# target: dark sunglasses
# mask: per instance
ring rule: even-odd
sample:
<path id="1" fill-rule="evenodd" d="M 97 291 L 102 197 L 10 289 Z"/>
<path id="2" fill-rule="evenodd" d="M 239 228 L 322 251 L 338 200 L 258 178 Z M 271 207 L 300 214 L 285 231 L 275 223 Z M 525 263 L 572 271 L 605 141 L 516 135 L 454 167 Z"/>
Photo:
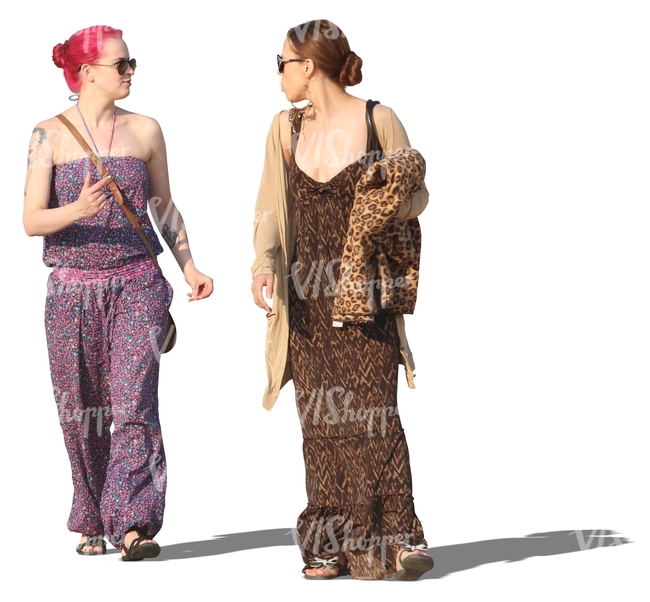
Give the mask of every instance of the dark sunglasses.
<path id="1" fill-rule="evenodd" d="M 285 64 L 287 63 L 294 62 L 299 62 L 307 60 L 307 59 L 302 58 L 290 59 L 282 59 L 281 55 L 277 55 L 277 61 L 278 71 L 281 75 L 283 73 Z"/>
<path id="2" fill-rule="evenodd" d="M 120 59 L 118 63 L 113 65 L 105 64 L 92 64 L 92 66 L 103 66 L 107 67 L 116 68 L 119 75 L 124 75 L 126 72 L 128 67 L 130 67 L 132 71 L 136 70 L 137 63 L 135 57 L 129 60 L 125 59 Z"/>

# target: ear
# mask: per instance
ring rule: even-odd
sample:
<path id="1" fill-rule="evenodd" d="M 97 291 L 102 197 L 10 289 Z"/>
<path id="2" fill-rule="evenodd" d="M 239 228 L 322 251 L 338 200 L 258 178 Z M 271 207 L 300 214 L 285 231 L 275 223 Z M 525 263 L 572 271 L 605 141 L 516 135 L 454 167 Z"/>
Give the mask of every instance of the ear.
<path id="1" fill-rule="evenodd" d="M 304 66 L 304 73 L 305 77 L 309 78 L 314 73 L 315 67 L 314 62 L 310 59 L 306 59 L 303 64 Z"/>
<path id="2" fill-rule="evenodd" d="M 92 70 L 92 66 L 88 65 L 85 64 L 81 66 L 81 73 L 83 76 L 85 80 L 92 82 L 94 81 Z"/>

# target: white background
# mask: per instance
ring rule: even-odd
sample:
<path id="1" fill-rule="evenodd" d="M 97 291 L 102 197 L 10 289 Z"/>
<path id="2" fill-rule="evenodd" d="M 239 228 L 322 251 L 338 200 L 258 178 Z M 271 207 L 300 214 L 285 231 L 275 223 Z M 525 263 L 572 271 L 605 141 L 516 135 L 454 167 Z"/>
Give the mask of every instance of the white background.
<path id="1" fill-rule="evenodd" d="M 236 589 L 243 600 L 274 593 L 288 600 L 360 595 L 386 600 L 405 595 L 450 600 L 642 599 L 647 594 L 648 526 L 646 416 L 650 330 L 648 307 L 650 107 L 648 3 L 627 1 L 453 1 L 428 3 L 426 12 L 410 2 L 233 3 L 227 10 L 188 0 L 165 10 L 162 3 L 114 0 L 110 3 L 13 3 L 3 10 L 4 57 L 0 156 L 5 222 L 2 370 L 4 413 L 1 436 L 4 588 L 29 588 L 23 600 L 58 591 L 77 597 L 150 596 L 170 601 L 198 594 L 209 599 Z M 306 503 L 299 423 L 289 384 L 271 413 L 263 411 L 265 316 L 251 299 L 252 222 L 266 136 L 273 114 L 287 106 L 274 63 L 289 27 L 318 16 L 339 24 L 364 62 L 362 83 L 349 92 L 393 107 L 427 162 L 430 203 L 421 220 L 424 235 L 418 308 L 406 323 L 418 370 L 415 391 L 400 377 L 400 411 L 410 446 L 417 511 L 436 562 L 435 577 L 414 584 L 304 581 L 298 549 L 286 535 Z M 119 27 L 139 66 L 124 108 L 156 117 L 165 132 L 174 199 L 185 217 L 197 266 L 216 280 L 212 299 L 186 304 L 187 288 L 169 250 L 161 256 L 162 269 L 177 291 L 172 310 L 179 329 L 178 346 L 163 359 L 160 394 L 169 483 L 161 562 L 120 563 L 116 554 L 84 559 L 73 552 L 78 539 L 65 528 L 73 488 L 50 382 L 43 322 L 47 269 L 41 261 L 41 239 L 24 235 L 21 203 L 28 143 L 34 124 L 69 107 L 64 79 L 50 59 L 53 46 L 80 29 L 97 23 Z M 576 530 L 613 530 L 634 543 L 581 551 Z M 532 533 L 551 533 L 544 541 L 524 539 Z"/>

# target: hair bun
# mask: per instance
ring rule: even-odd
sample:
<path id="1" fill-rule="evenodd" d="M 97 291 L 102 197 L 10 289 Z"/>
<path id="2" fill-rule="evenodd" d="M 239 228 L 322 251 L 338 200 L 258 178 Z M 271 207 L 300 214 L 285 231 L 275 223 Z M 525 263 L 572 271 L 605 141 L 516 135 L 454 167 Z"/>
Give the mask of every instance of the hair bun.
<path id="1" fill-rule="evenodd" d="M 362 76 L 361 69 L 363 62 L 361 58 L 357 56 L 355 52 L 350 51 L 347 55 L 340 72 L 339 79 L 340 84 L 344 86 L 353 86 L 359 84 L 362 80 Z"/>
<path id="2" fill-rule="evenodd" d="M 58 44 L 53 48 L 53 52 L 52 59 L 56 66 L 60 68 L 64 68 L 68 51 L 68 39 L 62 44 Z"/>

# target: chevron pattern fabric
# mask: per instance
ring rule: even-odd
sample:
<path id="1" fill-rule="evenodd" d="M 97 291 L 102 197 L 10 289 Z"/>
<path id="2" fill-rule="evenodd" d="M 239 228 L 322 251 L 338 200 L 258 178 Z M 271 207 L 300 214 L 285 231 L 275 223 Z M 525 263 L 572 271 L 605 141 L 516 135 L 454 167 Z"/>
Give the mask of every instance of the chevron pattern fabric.
<path id="1" fill-rule="evenodd" d="M 421 525 L 414 511 L 409 454 L 397 407 L 397 375 L 400 346 L 394 316 L 379 315 L 369 324 L 347 324 L 340 328 L 332 326 L 332 313 L 340 264 L 357 182 L 367 168 L 362 161 L 350 164 L 325 184 L 310 178 L 292 161 L 289 171 L 289 187 L 294 199 L 296 230 L 295 250 L 289 278 L 290 354 L 299 417 L 302 429 L 308 505 L 298 518 L 297 535 L 306 569 L 316 559 L 327 560 L 344 555 L 352 577 L 358 579 L 384 579 L 395 573 L 395 559 L 401 543 L 426 544 Z"/>

